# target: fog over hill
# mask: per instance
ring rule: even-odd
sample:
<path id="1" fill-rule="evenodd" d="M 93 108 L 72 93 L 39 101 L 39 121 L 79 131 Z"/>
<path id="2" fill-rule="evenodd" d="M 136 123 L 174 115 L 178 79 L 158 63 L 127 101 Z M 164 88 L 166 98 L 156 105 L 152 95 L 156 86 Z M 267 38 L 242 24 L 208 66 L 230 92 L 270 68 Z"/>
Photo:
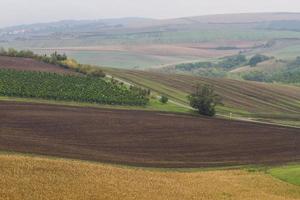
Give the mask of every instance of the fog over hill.
<path id="1" fill-rule="evenodd" d="M 144 68 L 178 64 L 178 63 L 191 62 L 208 59 L 214 59 L 237 54 L 242 52 L 249 56 L 258 53 L 278 56 L 277 52 L 283 49 L 288 55 L 281 53 L 279 58 L 289 57 L 294 60 L 298 55 L 298 47 L 290 53 L 290 49 L 284 50 L 300 43 L 300 13 L 244 13 L 242 14 L 225 14 L 196 16 L 172 19 L 130 18 L 124 18 L 89 20 L 66 20 L 56 22 L 14 26 L 0 29 L 0 47 L 23 49 L 31 49 L 39 53 L 48 53 L 55 50 L 66 53 L 70 57 L 75 58 L 84 63 L 125 68 Z"/>
<path id="2" fill-rule="evenodd" d="M 107 19 L 93 20 L 69 20 L 47 23 L 41 23 L 35 24 L 14 26 L 0 29 L 0 33 L 2 37 L 15 36 L 24 36 L 36 34 L 70 33 L 95 32 L 103 32 L 119 30 L 125 31 L 129 29 L 132 31 L 141 31 L 142 28 L 144 31 L 153 30 L 180 30 L 184 28 L 211 28 L 222 27 L 222 25 L 241 25 L 253 27 L 263 27 L 264 24 L 266 28 L 272 23 L 279 26 L 279 22 L 283 23 L 284 22 L 291 24 L 293 22 L 296 27 L 300 22 L 300 13 L 245 13 L 243 14 L 225 14 L 201 16 L 180 18 L 163 20 L 144 18 L 134 18 L 136 17 L 128 18 Z"/>

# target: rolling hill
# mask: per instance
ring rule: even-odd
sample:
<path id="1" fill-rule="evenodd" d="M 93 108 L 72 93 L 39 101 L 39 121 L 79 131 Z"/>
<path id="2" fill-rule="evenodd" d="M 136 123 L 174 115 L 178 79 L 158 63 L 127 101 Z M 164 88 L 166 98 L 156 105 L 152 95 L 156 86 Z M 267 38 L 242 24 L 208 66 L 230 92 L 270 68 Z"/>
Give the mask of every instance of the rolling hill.
<path id="1" fill-rule="evenodd" d="M 150 112 L 130 110 L 103 109 L 27 103 L 5 102 L 0 102 L 1 114 L 6 117 L 0 119 L 0 151 L 9 151 L 25 153 L 31 153 L 77 159 L 147 167 L 187 168 L 233 166 L 256 164 L 278 164 L 300 161 L 300 148 L 298 144 L 300 140 L 299 129 L 270 125 L 211 118 L 190 116 L 159 112 Z"/>
<path id="2" fill-rule="evenodd" d="M 300 88 L 296 86 L 292 86 L 276 84 L 270 84 L 247 81 L 243 81 L 219 78 L 206 78 L 186 75 L 170 74 L 166 74 L 154 72 L 135 70 L 124 70 L 108 68 L 103 68 L 103 70 L 112 75 L 148 88 L 150 88 L 158 93 L 167 95 L 172 99 L 182 103 L 187 104 L 187 95 L 194 91 L 195 85 L 199 83 L 202 84 L 204 83 L 213 85 L 216 91 L 223 99 L 225 106 L 219 108 L 219 112 L 223 113 L 227 115 L 231 112 L 234 114 L 239 115 L 257 118 L 263 118 L 267 119 L 293 121 L 293 123 L 299 123 L 300 109 Z"/>
<path id="3" fill-rule="evenodd" d="M 297 52 L 299 52 L 299 44 L 300 34 L 297 30 L 300 19 L 300 13 L 250 13 L 246 14 L 238 14 L 216 15 L 163 20 L 138 18 L 133 18 L 75 21 L 65 21 L 41 24 L 24 25 L 15 27 L 9 27 L 0 30 L 0 46 L 7 47 L 26 48 L 30 48 L 40 53 L 45 53 L 48 49 L 64 52 L 80 61 L 85 63 L 124 68 L 142 68 L 157 67 L 163 65 L 218 58 L 239 53 L 241 51 L 248 54 L 269 52 L 268 54 L 273 55 L 283 48 L 290 48 L 295 47 Z M 284 40 L 284 45 L 282 44 L 281 40 Z"/>
<path id="4" fill-rule="evenodd" d="M 0 49 L 3 54 L 10 57 L 0 56 L 0 199 L 71 199 L 174 200 L 189 200 L 202 198 L 206 200 L 233 199 L 270 199 L 279 200 L 300 199 L 300 87 L 296 86 L 300 73 L 300 38 L 300 13 L 245 13 L 239 14 L 200 16 L 164 20 L 141 18 L 129 18 L 94 20 L 65 21 L 17 26 L 0 29 L 0 47 L 23 49 L 30 49 L 36 53 L 53 55 L 35 55 L 31 52 Z M 217 106 L 217 117 L 200 116 L 189 105 L 187 95 L 193 92 L 197 84 L 210 84 L 222 98 L 224 105 Z M 235 79 L 195 76 L 197 70 L 184 74 L 171 73 L 179 64 L 184 68 L 197 68 L 196 63 L 201 63 L 203 68 L 214 69 L 213 62 L 226 69 L 226 74 Z M 271 74 L 276 71 L 284 73 L 277 82 L 265 83 L 241 80 L 244 76 L 253 73 Z M 254 57 L 263 59 L 254 65 L 250 61 Z M 170 99 L 166 104 L 159 101 L 164 95 Z M 84 65 L 68 58 L 77 58 Z M 287 78 L 295 82 L 281 80 Z"/>

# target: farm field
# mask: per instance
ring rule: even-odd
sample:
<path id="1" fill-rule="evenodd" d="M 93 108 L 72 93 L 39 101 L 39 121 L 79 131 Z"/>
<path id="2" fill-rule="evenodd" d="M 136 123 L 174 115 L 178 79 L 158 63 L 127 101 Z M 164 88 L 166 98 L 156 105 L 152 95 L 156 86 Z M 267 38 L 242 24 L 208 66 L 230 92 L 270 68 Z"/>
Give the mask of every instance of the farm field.
<path id="1" fill-rule="evenodd" d="M 291 45 L 287 47 L 283 48 L 280 49 L 272 52 L 269 52 L 268 55 L 274 56 L 279 59 L 285 59 L 289 60 L 294 59 L 299 56 L 300 56 L 300 46 L 299 44 L 297 45 Z"/>
<path id="2" fill-rule="evenodd" d="M 230 112 L 237 116 L 254 118 L 277 123 L 298 126 L 300 125 L 299 119 L 300 105 L 300 88 L 293 86 L 285 86 L 277 84 L 267 84 L 233 80 L 227 79 L 205 78 L 182 75 L 170 75 L 159 73 L 146 71 L 132 70 L 124 70 L 109 68 L 103 68 L 108 74 L 150 89 L 159 95 L 162 94 L 168 95 L 172 99 L 176 101 L 187 105 L 187 100 L 186 96 L 193 91 L 193 86 L 198 83 L 207 83 L 215 85 L 217 91 L 223 98 L 225 105 L 218 107 L 218 112 L 227 116 Z M 44 64 L 31 59 L 4 57 L 0 57 L 0 68 L 7 69 L 44 71 L 45 72 L 53 72 L 66 74 L 70 73 L 76 75 L 72 71 L 53 65 Z M 188 112 L 188 110 L 172 103 L 164 106 L 153 101 L 144 109 L 150 109 L 168 111 Z M 28 67 L 29 65 L 34 67 Z"/>
<path id="3" fill-rule="evenodd" d="M 217 47 L 215 43 L 205 43 L 201 44 L 164 44 L 116 45 L 108 45 L 85 47 L 68 47 L 46 48 L 37 48 L 32 50 L 39 54 L 48 54 L 54 51 L 57 51 L 61 53 L 65 53 L 70 57 L 75 59 L 82 63 L 92 64 L 96 65 L 120 68 L 131 69 L 137 68 L 141 69 L 161 67 L 167 65 L 185 62 L 190 62 L 231 55 L 239 53 L 239 50 L 216 50 Z M 257 43 L 251 42 L 241 42 L 239 43 L 229 42 L 241 47 L 241 49 L 246 48 L 253 48 L 251 47 Z"/>
<path id="4" fill-rule="evenodd" d="M 48 73 L 23 71 L 0 69 L 0 86 L 1 84 L 0 95 L 5 96 L 38 98 L 45 99 L 64 100 L 105 104 L 130 105 L 138 105 L 143 106 L 147 104 L 148 100 L 146 96 L 120 85 L 116 85 L 103 79 L 95 77 L 73 76 L 67 75 L 69 76 L 53 73 Z"/>
<path id="5" fill-rule="evenodd" d="M 182 62 L 186 60 L 196 60 L 196 57 L 189 58 L 185 58 L 166 56 L 151 55 L 134 53 L 135 52 L 105 51 L 65 51 L 68 56 L 77 60 L 82 63 L 86 63 L 90 64 L 106 66 L 129 69 L 137 68 L 141 69 L 168 64 L 171 63 L 175 63 Z"/>
<path id="6" fill-rule="evenodd" d="M 18 10 L 0 24 L 0 200 L 86 200 L 261 200 L 300 200 L 300 19 L 300 13 L 290 12 L 224 14 L 162 19 L 170 13 L 164 12 L 163 1 L 142 2 L 140 9 L 128 13 L 141 17 L 116 18 L 131 9 L 138 8 L 140 2 L 117 8 L 111 4 L 113 18 L 89 20 L 87 16 L 109 16 L 110 9 L 100 10 L 105 8 L 100 1 L 71 3 L 63 0 L 57 6 L 48 2 L 29 4 L 32 11 L 29 16 L 25 4 L 19 10 L 12 2 L 10 9 L 4 9 L 3 14 L 13 8 Z M 229 3 L 216 1 L 216 5 L 201 13 L 222 9 L 231 4 L 229 10 L 244 9 Z M 193 13 L 185 3 L 171 2 L 166 7 L 176 6 L 186 13 Z M 153 16 L 162 14 L 160 19 L 143 18 L 139 13 L 151 16 L 148 11 L 154 10 Z M 250 3 L 249 12 L 255 11 L 255 2 Z M 60 20 L 64 16 L 71 20 L 51 22 L 54 18 Z M 40 5 L 48 10 L 40 9 L 41 13 L 34 17 Z M 279 5 L 273 4 L 267 8 L 273 10 Z M 201 3 L 193 9 L 201 12 Z M 198 88 L 197 94 L 193 94 L 198 84 L 202 86 Z M 218 104 L 218 94 L 222 99 L 222 103 Z M 25 24 L 13 26 L 18 21 Z M 177 9 L 168 9 L 176 14 Z M 13 25 L 5 28 L 7 23 Z"/>
<path id="7" fill-rule="evenodd" d="M 166 199 L 175 200 L 179 199 L 183 200 L 200 199 L 210 200 L 229 199 L 238 200 L 242 199 L 247 200 L 258 199 L 289 200 L 300 199 L 299 187 L 286 183 L 274 178 L 269 175 L 262 172 L 250 172 L 246 170 L 224 170 L 202 171 L 186 172 L 151 170 L 135 168 L 129 168 L 85 162 L 51 158 L 26 156 L 14 154 L 8 154 L 2 153 L 0 156 L 0 193 L 3 200 L 14 199 L 34 200 L 43 199 L 81 200 L 86 199 L 112 200 L 119 199 L 127 200 L 138 199 L 151 200 Z"/>
<path id="8" fill-rule="evenodd" d="M 270 38 L 270 40 L 242 40 L 238 39 L 234 40 L 208 41 L 189 43 L 151 44 L 105 45 L 94 46 L 64 47 L 32 48 L 33 51 L 39 54 L 48 54 L 57 51 L 61 53 L 65 53 L 70 57 L 75 59 L 83 63 L 125 69 L 137 69 L 159 68 L 167 66 L 172 66 L 177 64 L 211 60 L 238 54 L 239 52 L 243 52 L 247 55 L 253 55 L 257 53 L 273 56 L 279 59 L 286 59 L 291 60 L 299 56 L 299 39 L 274 39 Z M 265 47 L 268 42 L 273 44 L 269 47 Z M 225 48 L 229 46 L 229 50 Z"/>
<path id="9" fill-rule="evenodd" d="M 159 44 L 178 44 L 210 42 L 223 41 L 265 41 L 276 38 L 300 38 L 300 34 L 296 31 L 282 30 L 261 30 L 252 28 L 239 27 L 235 25 L 229 28 L 224 27 L 224 24 L 219 24 L 220 26 L 216 28 L 207 27 L 201 28 L 194 28 L 182 26 L 178 28 L 178 31 L 169 31 L 171 30 L 162 31 L 155 27 L 150 31 L 152 32 L 135 30 L 129 32 L 113 33 L 109 35 L 99 33 L 90 35 L 84 34 L 79 38 L 70 38 L 66 40 L 62 38 L 52 38 L 51 35 L 44 36 L 38 40 L 34 39 L 26 40 L 14 40 L 9 42 L 3 41 L 0 42 L 0 46 L 7 47 L 15 47 L 40 48 L 77 47 L 79 46 L 84 47 L 91 46 L 114 45 L 122 44 L 131 45 L 150 44 L 148 45 Z M 184 28 L 190 29 L 188 31 Z"/>
<path id="10" fill-rule="evenodd" d="M 7 69 L 23 71 L 32 71 L 49 72 L 63 74 L 78 75 L 78 73 L 72 71 L 55 65 L 49 64 L 42 62 L 29 58 L 20 58 L 12 57 L 0 56 L 0 69 Z"/>
<path id="11" fill-rule="evenodd" d="M 219 78 L 206 78 L 186 75 L 166 74 L 161 73 L 137 70 L 124 70 L 108 68 L 103 68 L 107 73 L 142 86 L 147 87 L 162 94 L 166 94 L 171 98 L 179 102 L 188 104 L 186 96 L 194 90 L 194 86 L 199 83 L 206 83 L 214 85 L 217 93 L 223 98 L 224 106 L 219 108 L 219 112 L 226 114 L 230 112 L 237 115 L 252 117 L 256 116 L 280 121 L 284 123 L 290 123 L 295 124 L 299 123 L 300 107 L 300 88 L 295 86 L 291 86 L 276 84 L 270 84 Z M 284 122 L 284 119 L 290 120 L 290 122 Z"/>
<path id="12" fill-rule="evenodd" d="M 36 93 L 37 97 L 33 99 L 33 94 L 29 95 L 23 94 L 24 90 L 15 90 L 19 94 L 13 93 L 11 97 L 5 96 L 0 97 L 2 101 L 3 100 L 11 101 L 34 102 L 55 104 L 66 105 L 85 106 L 105 108 L 131 109 L 142 110 L 156 110 L 172 112 L 182 112 L 186 113 L 190 112 L 190 109 L 183 108 L 177 105 L 170 103 L 164 104 L 160 103 L 158 99 L 150 99 L 150 102 L 146 105 L 140 106 L 112 105 L 97 104 L 90 102 L 86 102 L 72 101 L 62 98 L 63 99 L 53 98 L 51 100 L 50 96 L 45 97 L 45 92 L 50 93 L 45 90 L 38 94 L 35 92 L 38 90 L 34 90 L 34 93 Z M 0 71 L 7 70 L 14 70 L 25 72 L 32 74 L 32 72 L 45 72 L 56 73 L 64 75 L 76 75 L 81 76 L 77 78 L 73 77 L 73 79 L 83 79 L 82 74 L 73 71 L 69 69 L 67 69 L 54 65 L 36 61 L 37 60 L 32 59 L 13 57 L 0 56 Z M 33 80 L 29 79 L 30 84 L 26 84 L 27 86 L 31 85 L 31 89 L 35 84 L 32 84 Z M 59 82 L 55 81 L 54 85 L 50 86 L 53 88 Z M 41 94 L 44 94 L 45 99 L 42 99 Z M 42 83 L 45 81 L 37 80 L 41 81 L 42 85 L 47 83 Z M 6 88 L 11 91 L 13 88 Z M 37 85 L 41 86 L 40 81 Z M 16 81 L 14 78 L 13 85 Z M 58 87 L 61 87 L 65 84 L 63 84 Z M 10 82 L 13 80 L 7 80 Z M 22 87 L 26 87 L 23 84 Z M 70 93 L 70 90 L 67 91 Z M 23 93 L 19 92 L 23 91 Z"/>
<path id="13" fill-rule="evenodd" d="M 0 122 L 0 150 L 55 156 L 120 164 L 154 167 L 200 167 L 229 166 L 255 164 L 269 164 L 295 162 L 300 160 L 300 140 L 299 129 L 268 125 L 191 116 L 185 115 L 176 115 L 169 113 L 88 108 L 38 104 L 5 102 L 0 102 L 1 115 Z"/>

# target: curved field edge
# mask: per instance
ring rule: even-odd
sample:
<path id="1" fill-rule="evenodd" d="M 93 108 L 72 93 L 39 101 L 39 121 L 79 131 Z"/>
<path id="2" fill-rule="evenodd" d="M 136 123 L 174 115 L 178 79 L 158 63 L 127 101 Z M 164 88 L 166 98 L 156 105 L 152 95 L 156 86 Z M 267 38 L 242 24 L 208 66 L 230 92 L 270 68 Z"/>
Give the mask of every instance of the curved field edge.
<path id="1" fill-rule="evenodd" d="M 278 164 L 299 161 L 299 148 L 296 144 L 300 139 L 299 130 L 297 129 L 275 126 L 200 117 L 194 117 L 187 115 L 177 115 L 169 113 L 89 108 L 13 102 L 1 102 L 1 114 L 6 117 L 1 118 L 0 141 L 1 150 L 33 153 L 79 159 L 113 163 L 126 164 L 136 166 L 175 168 L 188 168 L 228 166 L 269 163 Z"/>
<path id="2" fill-rule="evenodd" d="M 289 165 L 277 167 L 273 168 L 267 171 L 271 174 L 271 175 L 283 181 L 296 185 L 300 186 L 300 166 L 299 164 L 295 164 L 293 165 Z"/>
<path id="3" fill-rule="evenodd" d="M 190 172 L 156 171 L 151 171 L 143 169 L 125 168 L 109 165 L 92 163 L 81 161 L 58 159 L 54 159 L 43 157 L 30 157 L 22 155 L 8 154 L 2 153 L 0 156 L 0 185 L 1 183 L 0 192 L 2 199 L 22 199 L 26 200 L 45 199 L 103 199 L 107 200 L 112 199 L 142 199 L 146 200 L 167 199 L 173 200 L 178 199 L 187 200 L 200 198 L 208 200 L 227 199 L 272 199 L 276 200 L 291 199 L 300 199 L 300 188 L 273 178 L 269 175 L 262 172 L 250 172 L 246 170 L 225 170 Z"/>

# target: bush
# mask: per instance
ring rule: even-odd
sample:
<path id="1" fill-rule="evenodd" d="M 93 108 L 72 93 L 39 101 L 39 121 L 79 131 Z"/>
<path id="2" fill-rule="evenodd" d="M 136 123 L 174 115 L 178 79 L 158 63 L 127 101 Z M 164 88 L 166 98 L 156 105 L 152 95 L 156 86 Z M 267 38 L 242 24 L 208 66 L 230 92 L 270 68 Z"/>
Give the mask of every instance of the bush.
<path id="1" fill-rule="evenodd" d="M 106 75 L 102 70 L 98 69 L 93 69 L 87 74 L 90 76 L 96 77 L 100 77 L 104 78 Z"/>
<path id="2" fill-rule="evenodd" d="M 221 104 L 221 99 L 219 95 L 215 94 L 213 86 L 205 84 L 206 85 L 199 85 L 201 84 L 197 85 L 195 93 L 191 94 L 188 98 L 192 107 L 198 110 L 199 114 L 205 115 L 208 116 L 214 116 L 216 113 L 215 109 L 216 105 Z"/>
<path id="3" fill-rule="evenodd" d="M 166 104 L 168 101 L 169 100 L 168 97 L 167 97 L 163 95 L 162 95 L 160 99 L 160 102 L 164 104 Z"/>

